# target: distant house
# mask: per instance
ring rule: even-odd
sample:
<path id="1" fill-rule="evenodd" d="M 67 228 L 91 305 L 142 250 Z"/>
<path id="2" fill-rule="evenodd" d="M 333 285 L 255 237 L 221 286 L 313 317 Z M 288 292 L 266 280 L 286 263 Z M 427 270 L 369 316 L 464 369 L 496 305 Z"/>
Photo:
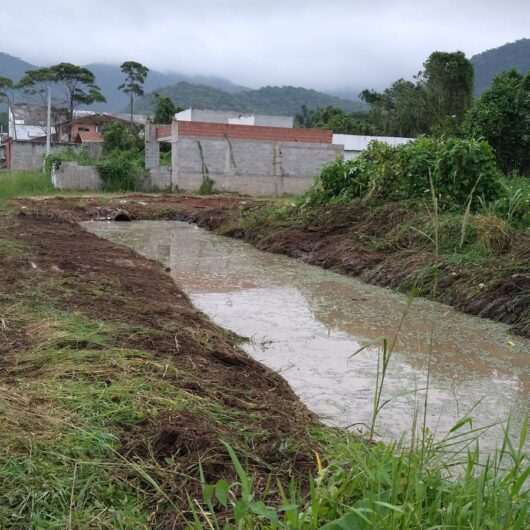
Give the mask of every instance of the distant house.
<path id="1" fill-rule="evenodd" d="M 395 137 L 371 136 L 340 134 L 333 134 L 333 138 L 332 143 L 338 145 L 344 145 L 344 152 L 343 156 L 345 160 L 349 160 L 358 156 L 361 151 L 365 150 L 372 141 L 378 141 L 393 146 L 405 144 L 413 140 L 413 138 Z"/>
<path id="2" fill-rule="evenodd" d="M 8 136 L 19 141 L 30 141 L 47 135 L 47 106 L 38 106 L 27 104 L 17 104 L 8 108 Z M 65 119 L 66 114 L 64 110 L 52 108 L 51 119 L 52 125 L 57 122 Z M 51 134 L 55 133 L 55 126 L 51 125 Z"/>
<path id="3" fill-rule="evenodd" d="M 41 168 L 46 152 L 47 107 L 22 104 L 9 109 L 8 115 L 9 123 L 9 137 L 0 142 L 0 168 L 4 167 L 13 170 L 31 170 Z M 66 110 L 52 108 L 51 121 L 51 151 L 57 151 L 69 146 L 75 149 L 82 149 L 89 152 L 94 158 L 99 158 L 103 141 L 101 131 L 104 125 L 117 120 L 128 126 L 130 125 L 130 115 L 124 114 L 98 113 L 91 111 L 75 111 L 73 120 L 69 122 Z M 145 123 L 145 116 L 133 115 L 133 121 L 136 125 Z"/>
<path id="4" fill-rule="evenodd" d="M 97 113 L 85 111 L 75 111 L 74 120 L 61 122 L 56 124 L 57 133 L 57 137 L 60 142 L 68 142 L 70 139 L 76 143 L 97 142 L 102 141 L 101 134 L 102 129 L 105 125 L 114 121 L 119 121 L 128 126 L 130 125 L 130 115 L 113 113 Z M 140 115 L 133 115 L 133 123 L 138 124 L 144 124 L 147 117 Z"/>

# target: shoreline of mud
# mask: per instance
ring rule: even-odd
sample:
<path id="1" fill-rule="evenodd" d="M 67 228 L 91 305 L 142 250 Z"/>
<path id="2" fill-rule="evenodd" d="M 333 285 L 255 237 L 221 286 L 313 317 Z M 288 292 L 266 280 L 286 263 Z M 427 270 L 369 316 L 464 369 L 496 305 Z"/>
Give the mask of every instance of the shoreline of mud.
<path id="1" fill-rule="evenodd" d="M 346 220 L 328 221 L 320 226 L 299 226 L 278 230 L 265 225 L 252 233 L 247 233 L 240 223 L 241 213 L 258 210 L 272 201 L 232 196 L 186 196 L 133 194 L 109 199 L 93 196 L 83 198 L 69 197 L 56 197 L 36 200 L 30 199 L 18 201 L 22 208 L 48 216 L 73 221 L 96 220 L 112 220 L 118 211 L 125 210 L 133 220 L 180 220 L 196 224 L 200 227 L 219 234 L 244 240 L 260 250 L 287 255 L 307 263 L 360 279 L 368 283 L 404 292 L 414 290 L 418 295 L 447 304 L 462 312 L 510 325 L 513 333 L 530 338 L 530 238 L 524 236 L 514 245 L 515 251 L 512 255 L 501 256 L 493 265 L 498 266 L 501 275 L 497 277 L 493 266 L 488 270 L 489 263 L 450 265 L 442 268 L 433 290 L 432 284 L 421 285 L 421 281 L 413 286 L 411 278 L 424 268 L 432 265 L 432 252 L 403 252 L 368 248 L 364 240 L 393 229 L 407 213 L 398 205 L 394 210 L 390 209 L 383 220 L 374 221 L 368 212 L 356 212 Z M 480 277 L 489 273 L 493 276 L 487 278 Z M 329 212 L 333 216 L 333 206 Z"/>

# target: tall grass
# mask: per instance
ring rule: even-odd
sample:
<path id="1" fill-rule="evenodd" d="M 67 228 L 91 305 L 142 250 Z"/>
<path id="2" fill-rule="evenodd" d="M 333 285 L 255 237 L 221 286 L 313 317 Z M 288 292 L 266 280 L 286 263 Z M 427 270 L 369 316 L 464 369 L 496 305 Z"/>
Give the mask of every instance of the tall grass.
<path id="1" fill-rule="evenodd" d="M 53 193 L 55 190 L 50 179 L 41 171 L 37 170 L 35 171 L 0 171 L 0 201 L 19 196 L 45 195 Z"/>
<path id="2" fill-rule="evenodd" d="M 475 433 L 458 433 L 467 422 L 461 420 L 443 440 L 436 442 L 432 436 L 427 439 L 424 452 L 413 449 L 402 441 L 385 444 L 368 443 L 358 438 L 338 435 L 330 441 L 325 465 L 317 464 L 317 472 L 309 478 L 309 493 L 303 496 L 301 487 L 293 482 L 288 492 L 280 487 L 280 500 L 276 506 L 266 504 L 253 496 L 253 477 L 246 473 L 233 451 L 228 447 L 239 479 L 230 485 L 222 480 L 213 485 L 203 484 L 205 508 L 194 510 L 195 517 L 189 528 L 288 529 L 364 530 L 381 529 L 447 529 L 522 530 L 528 528 L 530 494 L 525 484 L 530 474 L 528 455 L 523 451 L 527 430 L 527 421 L 522 428 L 519 442 L 513 445 L 506 430 L 503 446 L 494 454 L 483 459 Z M 459 459 L 442 457 L 453 453 L 453 444 L 469 445 L 471 440 L 474 444 L 461 452 Z"/>

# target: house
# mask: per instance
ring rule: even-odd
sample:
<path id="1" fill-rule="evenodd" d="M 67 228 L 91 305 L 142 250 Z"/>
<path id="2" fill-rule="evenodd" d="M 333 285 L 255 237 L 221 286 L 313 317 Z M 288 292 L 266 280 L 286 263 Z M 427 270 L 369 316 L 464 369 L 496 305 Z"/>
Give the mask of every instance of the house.
<path id="1" fill-rule="evenodd" d="M 100 142 L 102 128 L 109 123 L 115 121 L 119 121 L 128 126 L 130 125 L 130 115 L 118 113 L 98 113 L 87 111 L 75 111 L 73 121 L 65 121 L 56 124 L 58 141 L 63 142 L 73 141 L 77 143 L 82 143 L 91 141 L 96 142 Z M 142 115 L 133 115 L 133 123 L 140 125 L 145 123 L 146 117 Z M 81 135 L 78 140 L 79 133 L 91 133 Z"/>
<path id="2" fill-rule="evenodd" d="M 333 134 L 333 139 L 331 143 L 344 146 L 344 153 L 343 155 L 345 160 L 349 160 L 358 156 L 361 151 L 365 150 L 372 141 L 376 141 L 384 143 L 391 146 L 395 146 L 405 144 L 413 140 L 413 138 L 395 137 L 371 136 L 340 134 Z"/>
<path id="3" fill-rule="evenodd" d="M 189 108 L 175 114 L 176 121 L 185 121 L 215 123 L 263 126 L 286 128 L 293 128 L 293 117 L 288 116 L 270 115 L 264 115 L 248 113 L 244 113 L 237 111 L 230 111 Z"/>
<path id="4" fill-rule="evenodd" d="M 13 139 L 19 141 L 30 141 L 36 138 L 46 136 L 47 130 L 47 107 L 27 104 L 17 104 L 8 108 L 8 136 Z M 52 108 L 51 113 L 51 123 L 53 124 L 66 118 L 66 111 L 63 109 Z M 51 130 L 51 134 L 56 133 L 55 128 L 52 124 Z"/>
<path id="5" fill-rule="evenodd" d="M 46 152 L 47 107 L 25 104 L 18 104 L 10 108 L 8 114 L 9 136 L 1 142 L 2 148 L 2 157 L 1 166 L 14 170 L 31 170 L 41 168 Z M 69 122 L 67 110 L 52 107 L 51 118 L 51 150 L 55 151 L 63 149 L 68 146 L 89 151 L 94 158 L 99 158 L 103 141 L 101 131 L 104 125 L 117 120 L 129 126 L 130 122 L 130 115 L 119 113 L 98 113 L 91 111 L 74 110 L 74 119 Z M 133 115 L 134 124 L 145 124 L 146 116 Z"/>

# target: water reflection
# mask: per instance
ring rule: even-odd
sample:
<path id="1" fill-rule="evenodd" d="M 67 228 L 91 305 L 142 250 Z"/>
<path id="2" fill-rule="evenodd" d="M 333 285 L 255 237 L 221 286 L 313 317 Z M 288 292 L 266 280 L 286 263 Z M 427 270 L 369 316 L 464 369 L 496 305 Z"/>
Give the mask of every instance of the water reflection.
<path id="1" fill-rule="evenodd" d="M 351 359 L 352 352 L 383 336 L 394 339 L 408 301 L 401 295 L 283 257 L 261 252 L 241 242 L 216 236 L 184 223 L 158 222 L 131 223 L 86 223 L 87 227 L 98 234 L 128 246 L 171 267 L 171 274 L 199 308 L 221 325 L 253 339 L 246 347 L 251 354 L 283 374 L 300 397 L 328 423 L 345 426 L 370 420 L 377 360 L 377 346 L 369 347 Z M 513 408 L 515 421 L 528 411 L 530 399 L 529 340 L 508 335 L 505 326 L 458 313 L 447 306 L 418 299 L 413 301 L 396 339 L 395 354 L 391 362 L 384 398 L 392 398 L 391 404 L 382 412 L 378 430 L 384 436 L 400 436 L 409 429 L 426 383 L 426 369 L 431 351 L 431 373 L 428 416 L 429 426 L 440 434 L 447 432 L 457 419 L 474 407 L 473 415 L 478 425 L 506 419 Z M 485 443 L 491 447 L 501 434 L 499 429 L 486 434 Z"/>

